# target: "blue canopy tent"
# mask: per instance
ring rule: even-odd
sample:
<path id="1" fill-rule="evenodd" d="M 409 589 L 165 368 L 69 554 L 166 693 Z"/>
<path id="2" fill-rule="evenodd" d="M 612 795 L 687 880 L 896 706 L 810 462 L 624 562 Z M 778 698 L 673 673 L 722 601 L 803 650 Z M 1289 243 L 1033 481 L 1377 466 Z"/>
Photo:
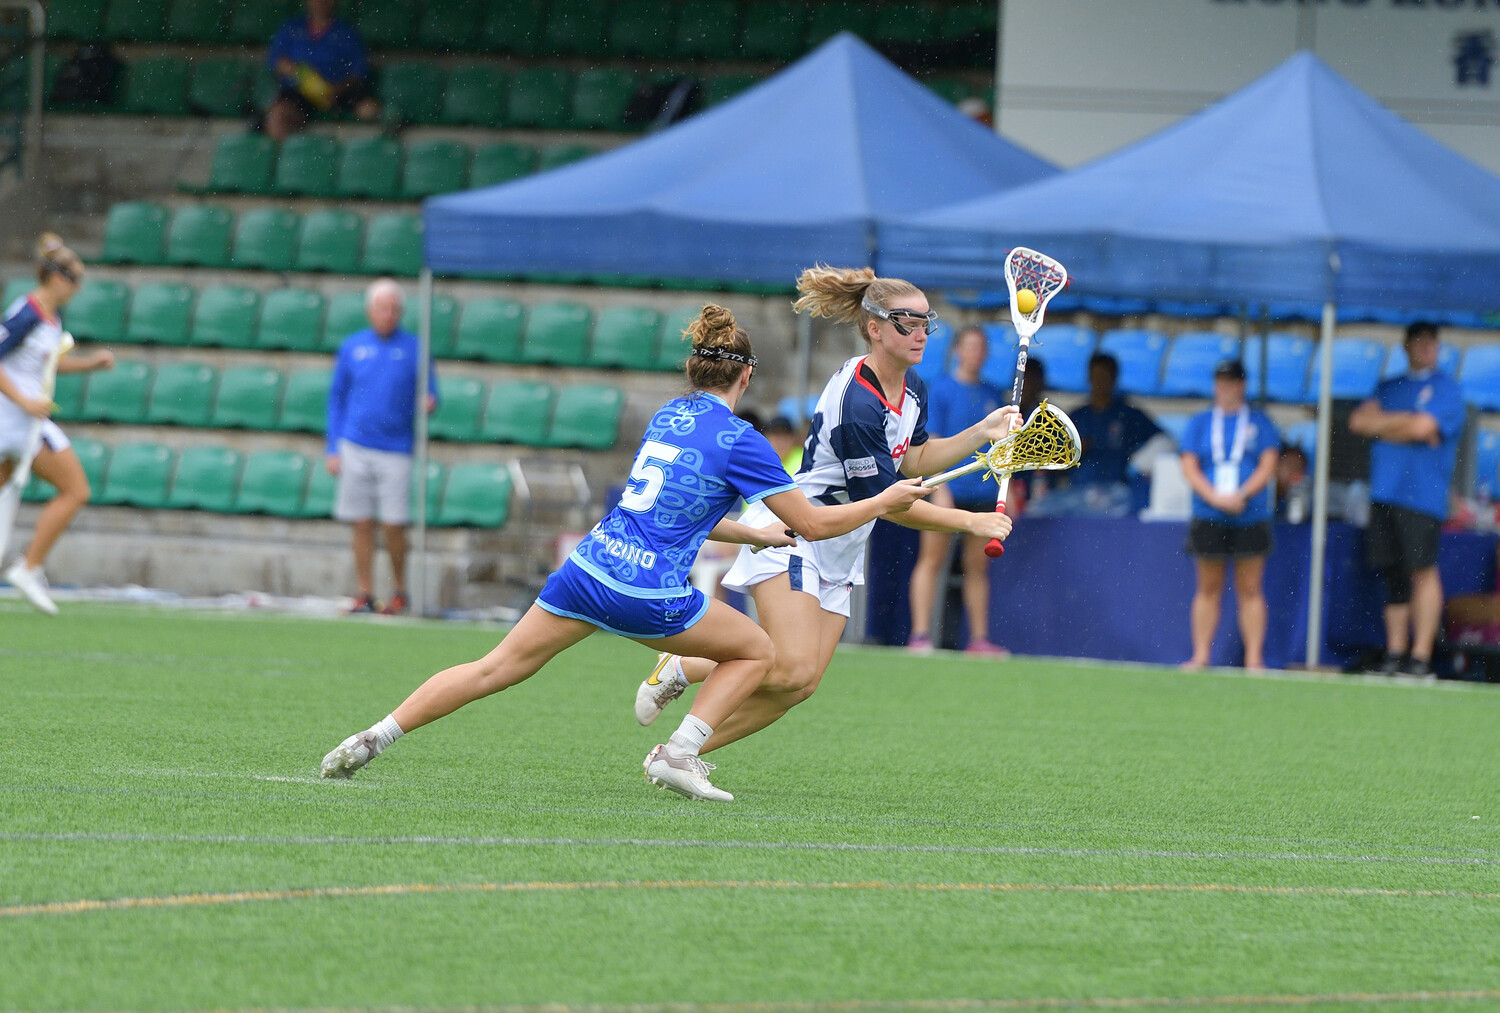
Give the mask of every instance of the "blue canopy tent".
<path id="1" fill-rule="evenodd" d="M 788 285 L 813 261 L 862 266 L 875 258 L 876 220 L 963 200 L 1056 174 L 1057 169 L 964 116 L 851 34 L 841 34 L 766 81 L 732 100 L 652 136 L 576 164 L 492 188 L 431 199 L 424 206 L 427 263 L 436 273 L 570 273 L 639 275 Z"/>
<path id="2" fill-rule="evenodd" d="M 1079 292 L 1115 297 L 1220 302 L 1308 302 L 1322 304 L 1322 337 L 1308 659 L 1320 658 L 1323 557 L 1326 530 L 1332 336 L 1339 304 L 1402 309 L 1490 310 L 1500 307 L 1500 179 L 1433 140 L 1368 97 L 1310 53 L 1300 53 L 1267 75 L 1199 113 L 1130 147 L 1059 177 L 881 225 L 879 270 L 933 287 L 994 287 L 1003 284 L 1003 259 L 1010 246 L 1023 245 L 1046 251 L 1066 264 Z"/>
<path id="3" fill-rule="evenodd" d="M 1058 168 L 1004 140 L 967 117 L 850 34 L 841 34 L 764 82 L 732 100 L 656 134 L 576 164 L 499 186 L 431 199 L 424 204 L 426 265 L 422 287 L 423 306 L 430 303 L 432 274 L 437 273 L 631 275 L 790 286 L 800 271 L 816 261 L 860 266 L 874 262 L 877 221 L 975 197 L 1056 174 Z M 803 330 L 798 404 L 805 401 L 811 335 Z M 418 498 L 417 539 L 422 537 L 424 503 Z M 425 418 L 419 424 L 419 447 L 425 447 Z"/>

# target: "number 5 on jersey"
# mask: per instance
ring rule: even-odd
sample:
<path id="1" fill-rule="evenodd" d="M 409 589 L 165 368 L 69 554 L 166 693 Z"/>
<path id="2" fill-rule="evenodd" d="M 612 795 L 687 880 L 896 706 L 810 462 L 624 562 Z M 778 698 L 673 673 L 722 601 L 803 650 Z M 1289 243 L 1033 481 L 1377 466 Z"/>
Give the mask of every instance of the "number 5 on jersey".
<path id="1" fill-rule="evenodd" d="M 629 487 L 620 499 L 619 507 L 634 512 L 643 513 L 649 511 L 654 505 L 666 480 L 666 474 L 661 465 L 672 464 L 682 452 L 682 448 L 648 439 L 643 444 L 629 474 Z"/>

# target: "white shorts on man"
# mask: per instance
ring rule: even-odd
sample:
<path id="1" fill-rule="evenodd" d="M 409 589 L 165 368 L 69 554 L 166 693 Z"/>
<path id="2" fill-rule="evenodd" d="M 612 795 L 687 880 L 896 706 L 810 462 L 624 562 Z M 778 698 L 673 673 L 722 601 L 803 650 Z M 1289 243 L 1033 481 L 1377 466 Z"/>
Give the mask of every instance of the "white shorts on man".
<path id="1" fill-rule="evenodd" d="M 369 448 L 345 439 L 338 442 L 339 472 L 334 516 L 343 523 L 375 519 L 386 525 L 404 526 L 410 522 L 412 455 Z"/>

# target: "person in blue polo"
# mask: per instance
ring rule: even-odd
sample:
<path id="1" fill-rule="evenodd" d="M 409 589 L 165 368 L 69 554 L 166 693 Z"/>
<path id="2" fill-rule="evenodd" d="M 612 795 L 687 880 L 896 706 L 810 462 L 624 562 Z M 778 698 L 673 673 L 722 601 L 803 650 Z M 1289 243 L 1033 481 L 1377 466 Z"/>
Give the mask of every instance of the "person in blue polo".
<path id="1" fill-rule="evenodd" d="M 1268 615 L 1263 589 L 1264 562 L 1271 548 L 1272 506 L 1269 486 L 1277 466 L 1280 440 L 1272 420 L 1246 403 L 1246 372 L 1240 360 L 1228 358 L 1215 367 L 1213 406 L 1190 419 L 1180 446 L 1183 473 L 1193 492 L 1187 551 L 1195 560 L 1197 583 L 1190 616 L 1192 655 L 1183 667 L 1202 668 L 1209 664 L 1213 637 L 1220 621 L 1223 591 L 1229 564 L 1233 562 L 1239 623 L 1246 669 L 1262 669 Z"/>
<path id="2" fill-rule="evenodd" d="M 1430 678 L 1432 653 L 1443 610 L 1443 593 L 1437 562 L 1440 528 L 1448 513 L 1448 494 L 1466 414 L 1461 389 L 1454 379 L 1436 370 L 1440 346 L 1436 325 L 1418 321 L 1407 328 L 1404 343 L 1410 369 L 1405 375 L 1382 382 L 1374 395 L 1350 414 L 1350 431 L 1374 440 L 1370 459 L 1371 511 L 1366 536 L 1367 565 L 1384 576 L 1386 587 L 1384 614 L 1386 653 L 1379 672 Z"/>

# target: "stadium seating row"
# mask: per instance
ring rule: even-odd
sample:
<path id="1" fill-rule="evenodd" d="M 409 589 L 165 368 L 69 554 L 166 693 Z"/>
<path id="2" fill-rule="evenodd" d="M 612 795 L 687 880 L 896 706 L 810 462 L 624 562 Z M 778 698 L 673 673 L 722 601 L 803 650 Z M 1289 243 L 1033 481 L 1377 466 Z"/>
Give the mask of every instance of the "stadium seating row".
<path id="1" fill-rule="evenodd" d="M 96 440 L 78 439 L 72 442 L 92 486 L 94 504 L 196 510 L 233 514 L 262 514 L 290 518 L 331 518 L 337 483 L 319 461 L 293 451 L 261 451 L 244 455 L 224 446 L 196 446 L 175 453 L 165 445 L 150 442 L 128 443 L 112 448 Z M 509 517 L 513 481 L 505 464 L 475 463 L 446 466 L 430 461 L 426 477 L 428 523 L 437 526 L 502 528 Z M 22 494 L 26 502 L 46 502 L 56 491 L 34 476 Z"/>
<path id="2" fill-rule="evenodd" d="M 287 374 L 267 366 L 233 366 L 220 371 L 199 363 L 167 363 L 156 369 L 137 361 L 119 361 L 112 371 L 59 376 L 55 395 L 57 420 L 277 431 L 326 432 L 326 413 L 332 373 L 326 369 L 302 369 Z M 500 381 L 491 385 L 471 377 L 446 377 L 439 374 L 439 408 L 428 420 L 433 439 L 606 450 L 615 445 L 624 398 L 620 389 L 604 385 L 568 385 L 559 392 L 547 384 L 524 381 Z"/>
<path id="3" fill-rule="evenodd" d="M 473 149 L 452 141 L 419 142 L 407 147 L 387 138 L 367 138 L 340 144 L 334 138 L 307 133 L 289 139 L 278 154 L 276 145 L 265 135 L 251 133 L 223 136 L 216 145 L 208 180 L 204 186 L 178 184 L 181 190 L 198 193 L 337 197 L 388 200 L 418 200 L 444 193 L 499 184 L 535 172 L 561 167 L 599 152 L 597 148 L 579 144 L 560 144 L 539 149 L 524 143 L 502 142 Z"/>
<path id="4" fill-rule="evenodd" d="M 1087 391 L 1087 360 L 1096 351 L 1111 353 L 1120 363 L 1119 389 L 1126 394 L 1167 397 L 1211 397 L 1213 368 L 1220 360 L 1242 356 L 1239 339 L 1214 332 L 1187 332 L 1174 337 L 1148 330 L 1114 329 L 1099 335 L 1087 328 L 1069 324 L 1045 325 L 1032 343 L 1031 360 L 1044 362 L 1048 389 L 1071 392 Z M 1265 395 L 1270 401 L 1307 404 L 1317 400 L 1321 375 L 1313 341 L 1295 334 L 1271 334 L 1265 342 Z M 1381 379 L 1406 371 L 1405 350 L 1373 338 L 1336 338 L 1333 347 L 1333 398 L 1358 399 L 1370 396 Z M 1459 380 L 1469 401 L 1481 410 L 1500 411 L 1500 345 L 1475 345 L 1464 352 L 1446 343 L 1440 352 L 1439 367 Z M 1009 390 L 1014 374 L 1016 338 L 1010 325 L 988 324 L 991 352 L 983 372 L 984 378 Z M 1261 396 L 1262 340 L 1256 336 L 1247 339 L 1243 354 L 1251 397 Z M 920 371 L 928 381 L 943 371 L 951 331 L 945 330 L 930 342 Z"/>
<path id="5" fill-rule="evenodd" d="M 898 46 L 918 40 L 994 43 L 996 11 L 987 0 L 900 0 L 806 3 L 799 0 L 511 0 L 501 3 L 460 0 L 391 3 L 365 0 L 342 4 L 342 14 L 353 22 L 369 47 L 380 49 L 417 48 L 440 52 L 486 52 L 525 56 L 548 54 L 642 58 L 787 60 L 842 30 L 858 32 L 879 44 Z M 47 30 L 53 40 L 265 44 L 283 21 L 301 6 L 293 0 L 237 0 L 227 3 L 198 0 L 49 0 Z"/>
<path id="6" fill-rule="evenodd" d="M 326 300 L 319 292 L 299 288 L 279 288 L 264 294 L 250 288 L 226 285 L 205 287 L 201 292 L 175 282 L 146 283 L 133 288 L 117 281 L 89 279 L 64 311 L 64 323 L 77 338 L 94 342 L 334 353 L 347 336 L 367 327 L 363 293 L 350 291 Z M 642 306 L 606 307 L 596 315 L 584 304 L 565 301 L 541 302 L 528 307 L 506 298 L 474 298 L 462 304 L 450 296 L 437 294 L 432 303 L 431 338 L 434 356 L 501 363 L 670 371 L 680 370 L 687 348 L 679 337 L 699 308 L 690 306 L 665 314 Z M 8 305 L 35 285 L 31 279 L 17 278 L 5 284 L 4 304 Z M 416 332 L 420 307 L 413 298 L 407 303 L 402 326 Z"/>

